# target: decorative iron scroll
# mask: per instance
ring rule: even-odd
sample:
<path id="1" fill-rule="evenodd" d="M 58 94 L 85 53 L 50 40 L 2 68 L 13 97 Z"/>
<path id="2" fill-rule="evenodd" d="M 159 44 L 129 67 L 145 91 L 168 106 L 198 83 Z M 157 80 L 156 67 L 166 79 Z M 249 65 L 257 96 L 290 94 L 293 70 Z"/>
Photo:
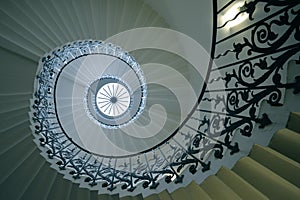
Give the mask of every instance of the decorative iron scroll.
<path id="1" fill-rule="evenodd" d="M 261 129 L 272 123 L 267 113 L 263 113 L 262 116 L 258 116 L 261 102 L 264 100 L 272 106 L 281 106 L 283 97 L 284 90 L 293 88 L 295 94 L 299 92 L 299 76 L 295 77 L 295 83 L 284 83 L 283 73 L 286 69 L 287 63 L 292 59 L 299 59 L 300 44 L 299 39 L 300 13 L 300 1 L 271 1 L 257 0 L 245 2 L 238 13 L 234 17 L 218 27 L 218 33 L 223 34 L 229 30 L 224 30 L 229 22 L 234 20 L 243 13 L 247 13 L 249 18 L 248 25 L 216 41 L 216 55 L 214 59 L 216 63 L 224 63 L 212 69 L 206 92 L 199 106 L 199 111 L 207 113 L 200 122 L 199 128 L 205 126 L 203 132 L 209 135 L 218 137 L 224 135 L 222 142 L 222 146 L 230 150 L 230 153 L 238 152 L 238 143 L 232 144 L 232 138 L 237 130 L 244 136 L 251 137 L 256 122 Z M 223 149 L 216 145 L 216 158 L 222 158 Z M 209 110 L 203 109 L 201 105 L 209 101 L 214 109 Z M 222 44 L 229 44 L 232 40 L 232 49 L 223 49 Z M 219 10 L 223 12 L 235 2 L 230 2 Z M 223 83 L 224 87 L 215 88 L 216 83 Z M 260 15 L 264 13 L 263 18 L 256 20 L 256 16 Z M 217 72 L 222 75 L 216 78 Z M 230 55 L 234 53 L 234 57 Z"/>
<path id="2" fill-rule="evenodd" d="M 283 76 L 287 61 L 297 58 L 300 63 L 300 1 L 262 0 L 246 1 L 245 4 L 231 21 L 235 20 L 241 13 L 247 13 L 249 25 L 214 42 L 212 56 L 216 65 L 209 70 L 206 87 L 202 98 L 194 113 L 190 117 L 183 126 L 178 129 L 176 134 L 160 146 L 148 152 L 137 155 L 120 158 L 97 156 L 76 146 L 65 134 L 61 129 L 57 119 L 53 97 L 54 87 L 54 81 L 63 66 L 75 57 L 87 55 L 95 51 L 104 53 L 119 48 L 99 41 L 83 41 L 67 45 L 54 51 L 42 59 L 43 67 L 37 78 L 38 84 L 34 98 L 32 114 L 35 132 L 40 142 L 41 146 L 45 147 L 49 159 L 54 160 L 61 170 L 67 170 L 74 180 L 83 178 L 85 183 L 92 187 L 98 184 L 110 191 L 114 191 L 118 186 L 122 189 L 133 192 L 139 183 L 145 188 L 156 189 L 161 179 L 168 183 L 181 183 L 184 177 L 183 173 L 186 169 L 192 174 L 200 176 L 211 168 L 212 160 L 224 158 L 226 150 L 231 155 L 239 152 L 239 142 L 232 139 L 237 133 L 250 138 L 256 123 L 261 129 L 272 123 L 267 113 L 259 114 L 260 103 L 264 100 L 271 106 L 281 106 L 285 89 L 294 89 L 295 94 L 300 93 L 300 76 L 296 76 L 294 83 L 286 83 Z M 218 12 L 213 13 L 215 18 L 219 18 L 234 1 L 229 1 L 224 7 L 220 7 Z M 217 35 L 221 36 L 228 23 L 214 25 Z M 231 49 L 224 49 L 223 43 L 230 44 Z M 265 16 L 260 19 L 256 19 L 257 14 Z"/>

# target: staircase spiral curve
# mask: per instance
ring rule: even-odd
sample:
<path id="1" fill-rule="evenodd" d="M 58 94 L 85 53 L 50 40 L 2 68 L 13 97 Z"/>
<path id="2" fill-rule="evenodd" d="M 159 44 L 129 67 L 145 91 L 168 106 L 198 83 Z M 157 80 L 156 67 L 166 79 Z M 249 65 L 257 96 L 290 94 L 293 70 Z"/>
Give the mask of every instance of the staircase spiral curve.
<path id="1" fill-rule="evenodd" d="M 160 2 L 133 0 L 69 0 L 59 1 L 27 0 L 23 1 L 9 0 L 0 2 L 0 54 L 2 66 L 0 89 L 0 165 L 0 199 L 217 199 L 300 199 L 299 123 L 300 61 L 299 34 L 300 2 L 252 0 L 246 1 L 215 1 L 207 0 L 200 3 L 193 0 L 186 4 L 179 1 L 171 2 L 167 0 Z M 235 5 L 239 5 L 236 14 L 225 20 L 225 16 Z M 246 20 L 237 26 L 232 23 L 238 20 Z M 198 12 L 181 11 L 185 8 Z M 199 28 L 194 24 L 199 19 Z"/>

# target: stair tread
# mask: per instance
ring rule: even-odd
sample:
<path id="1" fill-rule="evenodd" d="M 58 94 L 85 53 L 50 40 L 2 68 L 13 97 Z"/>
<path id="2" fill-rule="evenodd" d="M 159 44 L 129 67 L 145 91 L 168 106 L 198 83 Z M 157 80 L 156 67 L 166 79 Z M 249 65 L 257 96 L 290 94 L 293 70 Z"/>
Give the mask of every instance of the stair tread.
<path id="1" fill-rule="evenodd" d="M 8 133 L 1 134 L 0 139 L 0 156 L 11 149 L 12 148 L 16 145 L 20 144 L 21 143 L 28 138 L 30 138 L 31 141 L 32 139 L 32 135 L 29 131 L 29 127 L 27 131 L 27 128 L 28 122 L 25 122 L 20 125 L 15 127 L 14 130 Z M 26 126 L 26 130 L 25 128 Z"/>
<path id="2" fill-rule="evenodd" d="M 186 188 L 187 191 L 189 195 L 189 198 L 188 199 L 194 200 L 198 200 L 200 196 L 201 198 L 201 200 L 211 200 L 211 199 L 207 193 L 194 181 L 192 181 Z"/>
<path id="3" fill-rule="evenodd" d="M 288 120 L 287 127 L 287 128 L 294 131 L 298 133 L 300 133 L 300 112 L 292 112 L 292 114 L 291 112 Z"/>
<path id="4" fill-rule="evenodd" d="M 188 198 L 188 192 L 184 189 L 186 188 L 182 187 L 180 188 L 179 188 L 174 191 L 170 194 L 173 200 L 181 200 L 187 198 Z"/>
<path id="5" fill-rule="evenodd" d="M 140 194 L 133 196 L 125 196 L 120 198 L 120 200 L 143 200 L 143 196 Z"/>
<path id="6" fill-rule="evenodd" d="M 168 191 L 166 190 L 163 191 L 158 194 L 158 195 L 160 199 L 167 200 L 172 200 L 172 199 Z"/>
<path id="7" fill-rule="evenodd" d="M 66 14 L 68 14 L 68 12 L 66 12 L 68 5 L 64 4 L 57 4 L 49 2 L 53 8 L 56 12 L 55 14 L 59 17 L 65 32 L 66 32 L 69 40 L 72 41 L 79 39 L 78 38 L 78 33 L 77 35 L 75 30 L 74 32 L 74 28 L 76 31 L 76 25 L 72 26 L 72 17 Z M 82 9 L 81 12 L 84 12 Z M 93 37 L 88 37 L 91 38 Z M 47 7 L 49 7 L 48 5 Z"/>
<path id="8" fill-rule="evenodd" d="M 31 155 L 20 164 L 5 180 L 1 185 L 1 190 L 0 199 L 19 199 L 25 191 L 30 185 L 43 165 L 46 161 L 42 159 L 38 149 L 36 149 L 30 154 Z"/>
<path id="9" fill-rule="evenodd" d="M 16 55 L 23 58 L 28 60 L 32 62 L 36 62 L 39 60 L 39 56 L 36 54 L 32 52 L 26 50 L 26 48 L 21 46 L 17 43 L 15 42 L 12 43 L 12 42 L 4 38 L 0 40 L 0 48 L 3 50 L 1 51 L 5 50 L 11 52 Z M 1 35 L 0 38 L 2 38 Z"/>
<path id="10" fill-rule="evenodd" d="M 47 13 L 43 14 L 43 18 L 46 18 L 47 23 L 52 23 L 48 25 L 50 25 L 52 30 L 53 29 L 58 31 L 62 34 L 59 34 L 60 39 L 66 43 L 67 41 L 72 39 L 68 33 L 68 31 L 60 18 L 60 13 L 56 10 L 51 1 L 43 1 L 40 3 L 35 4 L 37 5 L 34 9 L 38 9 L 38 5 L 42 10 L 44 8 L 46 12 L 47 9 Z"/>
<path id="11" fill-rule="evenodd" d="M 272 199 L 299 199 L 300 195 L 300 189 L 286 180 L 279 176 L 273 172 L 249 157 L 244 157 L 239 160 L 233 168 L 232 170 L 257 189 L 269 198 Z"/>
<path id="12" fill-rule="evenodd" d="M 159 195 L 157 194 L 152 194 L 144 198 L 146 200 L 160 200 Z"/>
<path id="13" fill-rule="evenodd" d="M 57 30 L 57 28 L 56 28 L 52 18 L 48 16 L 50 15 L 48 13 L 45 9 L 42 4 L 38 3 L 33 4 L 31 3 L 27 3 L 26 1 L 23 3 L 26 3 L 26 7 L 30 12 L 31 10 L 30 15 L 33 15 L 33 18 L 37 20 L 37 24 L 44 30 L 46 35 L 49 35 L 49 38 L 54 41 L 55 45 L 56 44 L 54 48 L 58 46 L 60 44 L 62 44 L 62 40 L 60 38 L 59 33 L 54 30 Z M 37 12 L 40 10 L 44 10 L 46 11 L 42 13 L 42 16 L 40 12 Z"/>
<path id="14" fill-rule="evenodd" d="M 27 137 L 18 144 L 17 148 L 11 148 L 3 154 L 0 156 L 1 170 L 5 172 L 1 176 L 0 183 L 6 179 L 10 174 L 14 172 L 14 170 L 18 168 L 37 148 L 33 143 L 32 138 L 33 137 Z"/>
<path id="15" fill-rule="evenodd" d="M 209 195 L 211 199 L 218 199 L 222 200 L 229 199 L 227 200 L 241 199 L 232 189 L 223 182 L 216 176 L 214 175 L 212 175 L 205 179 L 205 181 L 200 184 L 200 187 L 205 190 L 205 192 Z"/>
<path id="16" fill-rule="evenodd" d="M 94 190 L 90 191 L 90 200 L 98 200 L 98 191 L 97 190 Z"/>
<path id="17" fill-rule="evenodd" d="M 250 184 L 235 173 L 231 170 L 228 169 L 224 167 L 223 167 L 218 171 L 217 176 L 219 178 L 227 185 L 236 193 L 243 199 L 247 199 L 251 200 L 253 199 L 260 200 L 258 199 L 264 200 L 268 199 L 267 197 L 260 192 Z"/>
<path id="18" fill-rule="evenodd" d="M 13 92 L 15 93 L 5 94 L 3 95 L 2 93 L 0 96 L 0 114 L 5 113 L 7 113 L 6 114 L 20 109 L 27 108 L 29 111 L 29 100 L 32 96 L 32 92 L 20 93 Z"/>
<path id="19" fill-rule="evenodd" d="M 80 189 L 79 184 L 74 184 L 73 182 L 71 191 L 70 193 L 70 197 L 69 195 L 68 199 L 73 200 L 79 200 L 86 199 L 90 199 L 90 190 L 86 188 L 81 188 Z"/>
<path id="20" fill-rule="evenodd" d="M 298 162 L 300 162 L 300 134 L 297 133 L 291 130 L 285 128 L 277 131 L 273 137 L 270 142 L 269 147 L 294 160 Z"/>
<path id="21" fill-rule="evenodd" d="M 42 200 L 47 199 L 48 191 L 49 193 L 49 188 L 51 188 L 56 176 L 57 171 L 56 173 L 52 168 L 51 169 L 49 164 L 45 162 L 43 166 L 39 171 L 37 175 L 26 190 L 22 196 L 22 199 L 37 199 Z"/>
<path id="22" fill-rule="evenodd" d="M 35 35 L 39 37 L 42 42 L 47 46 L 45 47 L 51 48 L 50 45 L 54 48 L 57 46 L 55 44 L 54 46 L 53 36 L 49 35 L 50 29 L 47 29 L 47 23 L 43 22 L 36 14 L 28 4 L 31 4 L 25 1 L 23 1 L 18 3 L 14 5 L 19 8 L 20 12 L 23 12 L 23 16 L 27 17 L 26 18 L 26 26 L 30 27 L 31 30 L 35 30 L 32 32 L 36 33 Z"/>
<path id="23" fill-rule="evenodd" d="M 39 34 L 37 31 L 35 24 L 31 21 L 23 10 L 23 7 L 17 6 L 19 5 L 14 3 L 10 2 L 4 6 L 4 12 L 7 16 L 4 21 L 8 21 L 7 22 L 16 32 L 21 31 L 23 37 L 27 40 L 31 42 L 33 46 L 36 46 L 36 48 L 40 49 L 45 52 L 46 48 L 45 46 L 45 42 L 40 37 L 44 34 Z"/>
<path id="24" fill-rule="evenodd" d="M 280 176 L 298 187 L 300 187 L 300 164 L 293 160 L 272 149 L 268 147 L 264 147 L 259 145 L 254 145 L 254 146 L 251 151 L 250 156 L 253 159 L 274 172 Z"/>
<path id="25" fill-rule="evenodd" d="M 57 173 L 55 180 L 49 193 L 47 199 L 52 200 L 52 199 L 59 200 L 68 200 L 69 198 L 70 193 L 73 185 L 71 181 L 64 179 L 62 175 L 59 173 Z"/>
<path id="26" fill-rule="evenodd" d="M 6 28 L 2 29 L 1 33 L 1 37 L 16 45 L 21 47 L 33 54 L 39 56 L 37 57 L 42 56 L 43 53 L 42 50 L 29 39 L 30 37 L 32 40 L 32 35 L 19 24 L 12 19 L 7 13 L 1 12 L 1 18 L 0 16 L 2 26 Z"/>
<path id="27" fill-rule="evenodd" d="M 108 194 L 102 194 L 98 195 L 98 200 L 119 200 L 119 195 L 117 194 L 110 195 Z"/>
<path id="28" fill-rule="evenodd" d="M 1 89 L 1 93 L 5 94 L 22 94 L 32 92 L 33 82 L 35 80 L 35 76 L 36 72 L 37 62 L 33 62 L 33 61 L 12 52 L 6 50 L 0 47 L 0 58 L 2 62 L 6 64 L 5 70 L 2 71 L 2 75 L 0 80 L 0 84 L 2 85 Z M 29 98 L 26 103 L 29 105 Z M 27 119 L 28 121 L 28 115 L 26 111 Z M 11 96 L 13 100 L 14 96 Z M 16 98 L 20 95 L 17 95 Z"/>

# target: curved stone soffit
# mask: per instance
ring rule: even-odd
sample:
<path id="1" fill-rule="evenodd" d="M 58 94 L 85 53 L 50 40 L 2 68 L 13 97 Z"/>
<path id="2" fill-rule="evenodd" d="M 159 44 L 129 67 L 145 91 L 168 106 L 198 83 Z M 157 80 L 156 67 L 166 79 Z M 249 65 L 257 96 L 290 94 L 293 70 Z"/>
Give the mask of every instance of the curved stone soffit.
<path id="1" fill-rule="evenodd" d="M 135 194 L 142 192 L 145 197 L 156 189 L 155 192 L 167 189 L 171 190 L 188 183 L 193 179 L 200 182 L 207 176 L 216 172 L 221 165 L 233 165 L 227 160 L 236 160 L 251 149 L 250 145 L 247 150 L 240 146 L 239 139 L 250 142 L 255 133 L 253 131 L 256 125 L 262 130 L 267 126 L 272 126 L 272 117 L 267 113 L 259 113 L 260 105 L 264 101 L 271 106 L 282 106 L 285 89 L 293 89 L 295 94 L 299 93 L 300 77 L 295 75 L 295 82 L 286 82 L 285 78 L 287 63 L 291 60 L 296 60 L 299 64 L 300 39 L 299 28 L 300 22 L 299 7 L 299 1 L 277 1 L 253 0 L 245 3 L 233 18 L 225 22 L 219 19 L 235 3 L 231 1 L 219 3 L 214 0 L 214 30 L 210 66 L 204 79 L 203 89 L 197 102 L 193 108 L 172 135 L 149 151 L 126 158 L 114 158 L 96 157 L 85 152 L 74 146 L 71 142 L 57 143 L 59 134 L 53 134 L 49 131 L 49 124 L 45 123 L 51 116 L 51 104 L 46 113 L 42 112 L 32 115 L 44 107 L 43 100 L 48 91 L 41 91 L 45 94 L 37 94 L 32 102 L 34 107 L 31 114 L 36 125 L 33 129 L 38 135 L 40 145 L 48 148 L 42 148 L 44 156 L 53 163 L 53 167 L 65 171 L 65 177 L 86 187 L 98 189 L 100 193 L 105 192 L 119 193 L 122 195 Z M 119 44 L 130 52 L 136 50 L 140 47 L 127 46 L 129 42 L 122 44 L 122 38 L 127 33 L 121 33 L 107 40 Z M 238 26 L 228 29 L 227 24 L 244 14 L 248 15 L 247 20 Z M 141 31 L 146 33 L 152 30 L 148 28 L 131 31 Z M 185 57 L 194 66 L 193 60 Z M 44 81 L 40 77 L 38 81 Z"/>

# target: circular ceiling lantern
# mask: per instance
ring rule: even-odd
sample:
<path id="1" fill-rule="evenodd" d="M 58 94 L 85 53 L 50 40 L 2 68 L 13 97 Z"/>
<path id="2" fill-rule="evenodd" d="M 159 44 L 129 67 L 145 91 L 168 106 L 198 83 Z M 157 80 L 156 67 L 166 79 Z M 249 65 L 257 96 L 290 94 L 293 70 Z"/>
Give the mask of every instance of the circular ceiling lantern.
<path id="1" fill-rule="evenodd" d="M 126 52 L 119 47 L 111 44 L 97 41 L 90 41 L 84 42 L 84 46 L 81 41 L 64 46 L 63 50 L 59 49 L 52 54 L 62 61 L 51 67 L 58 70 L 57 75 L 53 82 L 54 92 L 53 91 L 56 112 L 59 123 L 66 133 L 72 133 L 75 126 L 73 120 L 82 117 L 83 113 L 92 121 L 103 128 L 108 129 L 116 129 L 127 125 L 136 119 L 144 111 L 147 93 L 147 88 L 143 74 L 137 62 Z M 81 48 L 77 47 L 81 44 Z"/>

